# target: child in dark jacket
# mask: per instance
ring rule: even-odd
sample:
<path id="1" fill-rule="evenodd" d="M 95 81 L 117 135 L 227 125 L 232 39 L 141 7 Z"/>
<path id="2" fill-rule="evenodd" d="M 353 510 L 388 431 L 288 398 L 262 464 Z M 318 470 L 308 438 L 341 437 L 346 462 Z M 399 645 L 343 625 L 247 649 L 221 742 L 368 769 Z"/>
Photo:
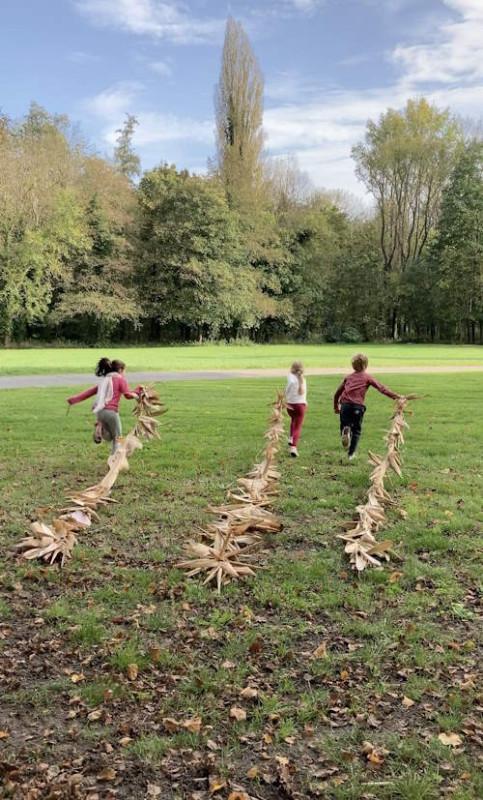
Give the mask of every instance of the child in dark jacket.
<path id="1" fill-rule="evenodd" d="M 95 375 L 102 378 L 99 384 L 67 399 L 68 405 L 73 405 L 90 397 L 97 396 L 92 409 L 96 416 L 96 421 L 94 433 L 94 442 L 99 443 L 104 439 L 112 443 L 112 454 L 117 450 L 119 439 L 122 435 L 122 428 L 119 413 L 119 403 L 122 395 L 129 399 L 137 398 L 140 386 L 131 392 L 124 376 L 125 368 L 124 362 L 117 360 L 111 361 L 107 358 L 101 358 L 96 367 Z"/>
<path id="2" fill-rule="evenodd" d="M 402 396 L 394 392 L 377 381 L 370 375 L 366 371 L 368 364 L 368 358 L 363 354 L 358 354 L 352 358 L 353 372 L 344 379 L 338 388 L 334 396 L 334 412 L 340 415 L 340 428 L 342 444 L 348 451 L 349 461 L 354 458 L 361 432 L 363 417 L 366 410 L 364 403 L 366 393 L 369 387 L 373 387 L 383 394 L 393 399 L 400 399 Z"/>

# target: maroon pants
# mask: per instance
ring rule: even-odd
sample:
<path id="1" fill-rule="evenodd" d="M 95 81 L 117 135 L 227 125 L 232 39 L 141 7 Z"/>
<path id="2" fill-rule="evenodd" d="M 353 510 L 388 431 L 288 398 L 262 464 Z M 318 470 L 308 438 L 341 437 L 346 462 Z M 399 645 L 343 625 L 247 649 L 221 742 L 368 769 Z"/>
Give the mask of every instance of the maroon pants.
<path id="1" fill-rule="evenodd" d="M 287 411 L 291 419 L 290 430 L 290 436 L 293 446 L 296 447 L 300 437 L 306 410 L 306 403 L 298 403 L 287 405 Z"/>

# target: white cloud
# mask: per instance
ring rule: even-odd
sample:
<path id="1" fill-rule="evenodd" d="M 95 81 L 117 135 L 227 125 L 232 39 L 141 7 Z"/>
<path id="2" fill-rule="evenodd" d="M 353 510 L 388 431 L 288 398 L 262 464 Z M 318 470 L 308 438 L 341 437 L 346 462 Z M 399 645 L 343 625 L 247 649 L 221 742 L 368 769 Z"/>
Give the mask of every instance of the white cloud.
<path id="1" fill-rule="evenodd" d="M 77 9 L 97 25 L 116 28 L 140 35 L 146 35 L 159 39 L 165 39 L 178 44 L 189 44 L 217 40 L 222 33 L 225 24 L 223 19 L 197 19 L 189 14 L 185 6 L 173 0 L 166 2 L 159 0 L 76 0 Z"/>
<path id="2" fill-rule="evenodd" d="M 122 82 L 107 88 L 96 95 L 84 101 L 83 106 L 90 113 L 99 117 L 107 119 L 115 117 L 120 118 L 124 113 L 132 111 L 132 106 L 136 97 L 143 88 L 142 84 L 132 81 L 130 82 Z"/>
<path id="3" fill-rule="evenodd" d="M 149 67 L 150 69 L 157 74 L 166 77 L 172 76 L 172 68 L 170 64 L 165 61 L 157 61 L 149 63 Z"/>
<path id="4" fill-rule="evenodd" d="M 440 22 L 429 41 L 412 45 L 399 45 L 390 56 L 401 68 L 400 78 L 390 87 L 359 90 L 344 90 L 316 87 L 292 74 L 282 74 L 270 83 L 268 95 L 276 104 L 265 112 L 264 125 L 267 135 L 267 147 L 272 154 L 296 154 L 301 168 L 308 172 L 313 182 L 328 188 L 343 188 L 364 197 L 364 187 L 357 182 L 350 153 L 352 146 L 362 139 L 368 118 L 375 120 L 390 107 L 402 108 L 410 98 L 424 95 L 429 101 L 462 117 L 473 117 L 483 106 L 483 0 L 443 0 L 452 17 Z"/>
<path id="5" fill-rule="evenodd" d="M 483 0 L 443 0 L 447 8 L 460 15 L 459 19 L 443 22 L 434 34 L 431 41 L 419 44 L 398 46 L 393 53 L 394 60 L 404 68 L 406 81 L 411 84 L 421 84 L 469 82 L 483 77 Z"/>

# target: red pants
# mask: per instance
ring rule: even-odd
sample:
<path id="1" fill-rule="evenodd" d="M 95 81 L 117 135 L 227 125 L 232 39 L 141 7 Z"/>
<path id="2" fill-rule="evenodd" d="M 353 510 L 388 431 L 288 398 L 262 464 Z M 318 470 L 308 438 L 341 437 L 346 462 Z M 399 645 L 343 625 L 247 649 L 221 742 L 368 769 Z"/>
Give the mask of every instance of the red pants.
<path id="1" fill-rule="evenodd" d="M 290 436 L 293 446 L 296 447 L 300 437 L 306 410 L 306 403 L 298 403 L 296 404 L 291 404 L 287 406 L 287 411 L 291 419 L 290 430 Z"/>

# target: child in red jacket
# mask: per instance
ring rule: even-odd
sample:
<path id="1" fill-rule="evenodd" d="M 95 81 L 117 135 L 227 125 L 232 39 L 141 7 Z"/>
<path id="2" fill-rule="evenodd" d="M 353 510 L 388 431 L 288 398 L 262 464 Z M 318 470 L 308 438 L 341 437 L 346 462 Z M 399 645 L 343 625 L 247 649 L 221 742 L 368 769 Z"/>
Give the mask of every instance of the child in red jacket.
<path id="1" fill-rule="evenodd" d="M 124 376 L 125 364 L 119 360 L 111 360 L 107 358 L 101 358 L 96 367 L 95 374 L 102 379 L 99 384 L 77 395 L 68 398 L 67 401 L 71 406 L 90 397 L 97 396 L 92 409 L 96 416 L 96 421 L 94 433 L 94 442 L 99 443 L 104 439 L 112 442 L 112 454 L 116 451 L 119 439 L 122 435 L 122 428 L 119 413 L 119 403 L 122 395 L 130 400 L 138 397 L 139 387 L 131 391 Z"/>
<path id="2" fill-rule="evenodd" d="M 352 365 L 354 372 L 347 376 L 339 386 L 334 396 L 334 412 L 340 415 L 340 428 L 342 444 L 348 451 L 349 460 L 353 460 L 360 436 L 363 418 L 366 408 L 364 401 L 367 390 L 371 385 L 383 394 L 393 399 L 400 399 L 402 396 L 394 392 L 377 381 L 367 373 L 368 359 L 364 354 L 357 354 L 352 359 Z"/>

